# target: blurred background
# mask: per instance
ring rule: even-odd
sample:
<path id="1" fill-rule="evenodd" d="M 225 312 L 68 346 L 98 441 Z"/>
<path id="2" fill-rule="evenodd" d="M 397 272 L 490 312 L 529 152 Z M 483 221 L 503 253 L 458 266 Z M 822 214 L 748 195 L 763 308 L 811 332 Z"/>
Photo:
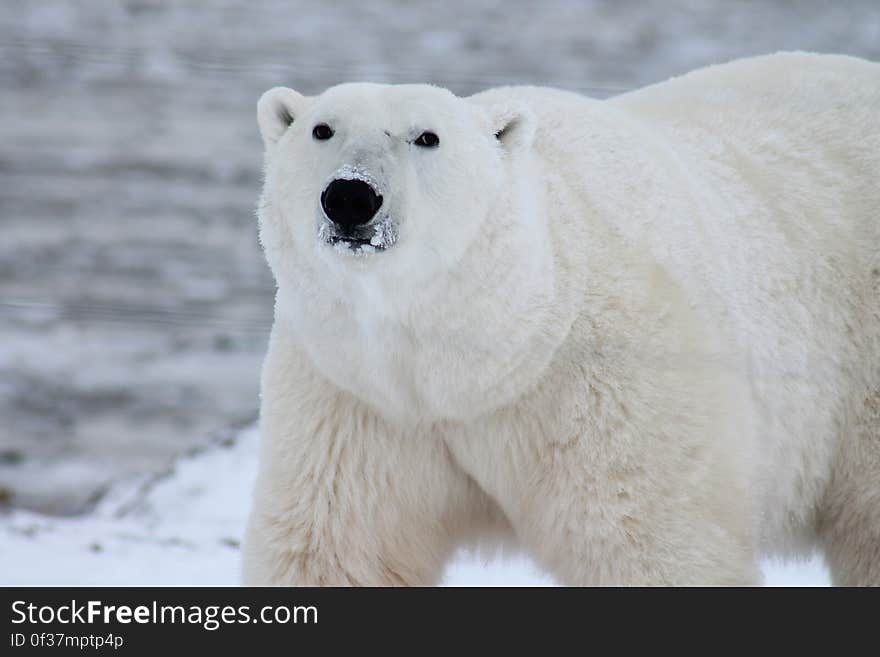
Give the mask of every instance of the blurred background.
<path id="1" fill-rule="evenodd" d="M 791 49 L 845 53 L 880 60 L 880 3 L 876 0 L 823 1 L 675 0 L 622 1 L 504 0 L 422 3 L 399 0 L 161 2 L 149 0 L 5 0 L 0 7 L 0 349 L 0 509 L 14 519 L 93 513 L 113 482 L 140 481 L 172 468 L 176 457 L 228 442 L 257 417 L 259 368 L 272 318 L 273 284 L 257 243 L 254 209 L 260 186 L 261 146 L 254 118 L 256 101 L 263 90 L 281 83 L 311 95 L 342 81 L 432 82 L 463 96 L 499 84 L 540 84 L 605 97 L 710 64 L 748 55 Z"/>

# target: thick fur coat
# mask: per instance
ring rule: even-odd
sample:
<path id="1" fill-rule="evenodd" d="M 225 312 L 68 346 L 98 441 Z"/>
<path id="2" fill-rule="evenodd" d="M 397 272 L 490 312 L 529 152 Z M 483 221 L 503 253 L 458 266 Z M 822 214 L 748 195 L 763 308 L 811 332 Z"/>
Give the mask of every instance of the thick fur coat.
<path id="1" fill-rule="evenodd" d="M 602 102 L 552 88 L 506 87 L 463 98 L 430 86 L 341 85 L 312 98 L 279 87 L 264 94 L 257 111 L 266 150 L 265 185 L 259 211 L 261 238 L 277 283 L 276 318 L 263 373 L 261 465 L 244 550 L 244 582 L 251 584 L 428 584 L 436 582 L 459 544 L 510 542 L 526 550 L 563 584 L 758 584 L 760 556 L 823 549 L 837 584 L 880 584 L 880 65 L 842 56 L 779 54 L 715 66 Z M 394 229 L 381 249 L 328 241 L 321 194 L 331 179 L 366 180 L 383 200 L 375 224 Z M 417 145 L 424 130 L 440 138 L 432 149 Z M 316 138 L 317 124 L 330 126 L 332 138 Z"/>

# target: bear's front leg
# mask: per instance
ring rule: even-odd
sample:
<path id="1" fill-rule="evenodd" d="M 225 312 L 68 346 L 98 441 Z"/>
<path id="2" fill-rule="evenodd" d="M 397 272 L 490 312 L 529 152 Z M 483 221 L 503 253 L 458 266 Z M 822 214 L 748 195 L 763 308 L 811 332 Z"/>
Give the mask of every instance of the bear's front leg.
<path id="1" fill-rule="evenodd" d="M 523 490 L 516 512 L 510 513 L 517 531 L 530 553 L 564 584 L 575 585 L 649 586 L 758 585 L 761 580 L 751 525 L 753 520 L 745 497 L 732 480 L 699 481 L 693 470 L 672 481 L 649 473 L 650 465 L 623 461 L 611 470 L 599 470 L 581 453 L 578 445 L 554 445 Z"/>
<path id="2" fill-rule="evenodd" d="M 452 438 L 450 445 L 456 459 L 504 510 L 524 548 L 564 585 L 747 585 L 760 583 L 755 536 L 757 521 L 754 493 L 748 484 L 749 429 L 736 419 L 744 415 L 739 407 L 724 407 L 719 374 L 712 370 L 713 380 L 694 387 L 677 377 L 679 370 L 607 384 L 597 378 L 578 378 L 578 368 L 566 368 L 563 375 L 551 376 L 530 396 Z"/>
<path id="3" fill-rule="evenodd" d="M 452 461 L 445 445 L 428 430 L 406 430 L 390 425 L 350 395 L 338 389 L 318 375 L 290 349 L 280 354 L 279 340 L 274 339 L 264 374 L 261 417 L 262 445 L 255 497 L 244 544 L 243 581 L 249 585 L 426 585 L 436 583 L 462 532 L 488 507 L 485 496 Z"/>

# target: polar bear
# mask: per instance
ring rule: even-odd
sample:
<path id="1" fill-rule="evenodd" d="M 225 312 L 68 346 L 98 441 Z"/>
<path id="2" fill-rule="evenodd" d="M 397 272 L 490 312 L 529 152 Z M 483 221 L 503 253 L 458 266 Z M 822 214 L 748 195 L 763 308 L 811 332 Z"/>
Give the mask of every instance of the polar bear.
<path id="1" fill-rule="evenodd" d="M 837 584 L 880 584 L 880 65 L 853 58 L 793 53 L 758 57 L 707 68 L 605 101 L 547 88 L 499 87 L 465 99 L 428 85 L 343 84 L 311 98 L 285 88 L 270 89 L 258 102 L 258 122 L 265 145 L 265 184 L 258 212 L 262 245 L 277 283 L 276 314 L 262 379 L 260 468 L 243 553 L 243 580 L 249 584 L 354 585 L 423 585 L 437 582 L 458 545 L 518 545 L 560 582 L 575 585 L 757 584 L 762 554 L 792 555 L 822 547 Z"/>

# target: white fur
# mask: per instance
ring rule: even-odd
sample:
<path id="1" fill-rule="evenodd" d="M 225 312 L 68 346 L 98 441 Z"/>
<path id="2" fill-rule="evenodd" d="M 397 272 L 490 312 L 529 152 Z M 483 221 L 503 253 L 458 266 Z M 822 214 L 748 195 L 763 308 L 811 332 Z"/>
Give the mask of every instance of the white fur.
<path id="1" fill-rule="evenodd" d="M 759 582 L 758 556 L 825 545 L 836 581 L 880 585 L 880 65 L 846 57 L 781 54 L 717 66 L 602 102 L 551 89 L 509 87 L 463 99 L 429 86 L 342 85 L 310 99 L 288 89 L 271 90 L 260 100 L 259 121 L 266 147 L 266 180 L 260 210 L 261 238 L 278 286 L 276 318 L 263 375 L 261 468 L 245 548 L 244 580 L 252 584 L 425 584 L 437 581 L 445 560 L 459 544 L 488 538 L 515 541 L 565 584 L 746 584 Z M 384 209 L 400 231 L 398 241 L 384 253 L 344 253 L 319 241 L 321 189 L 340 167 L 355 167 L 383 187 Z M 410 143 L 424 129 L 440 135 L 439 147 L 425 150 Z M 334 127 L 334 138 L 318 143 L 310 134 L 318 121 Z"/>

